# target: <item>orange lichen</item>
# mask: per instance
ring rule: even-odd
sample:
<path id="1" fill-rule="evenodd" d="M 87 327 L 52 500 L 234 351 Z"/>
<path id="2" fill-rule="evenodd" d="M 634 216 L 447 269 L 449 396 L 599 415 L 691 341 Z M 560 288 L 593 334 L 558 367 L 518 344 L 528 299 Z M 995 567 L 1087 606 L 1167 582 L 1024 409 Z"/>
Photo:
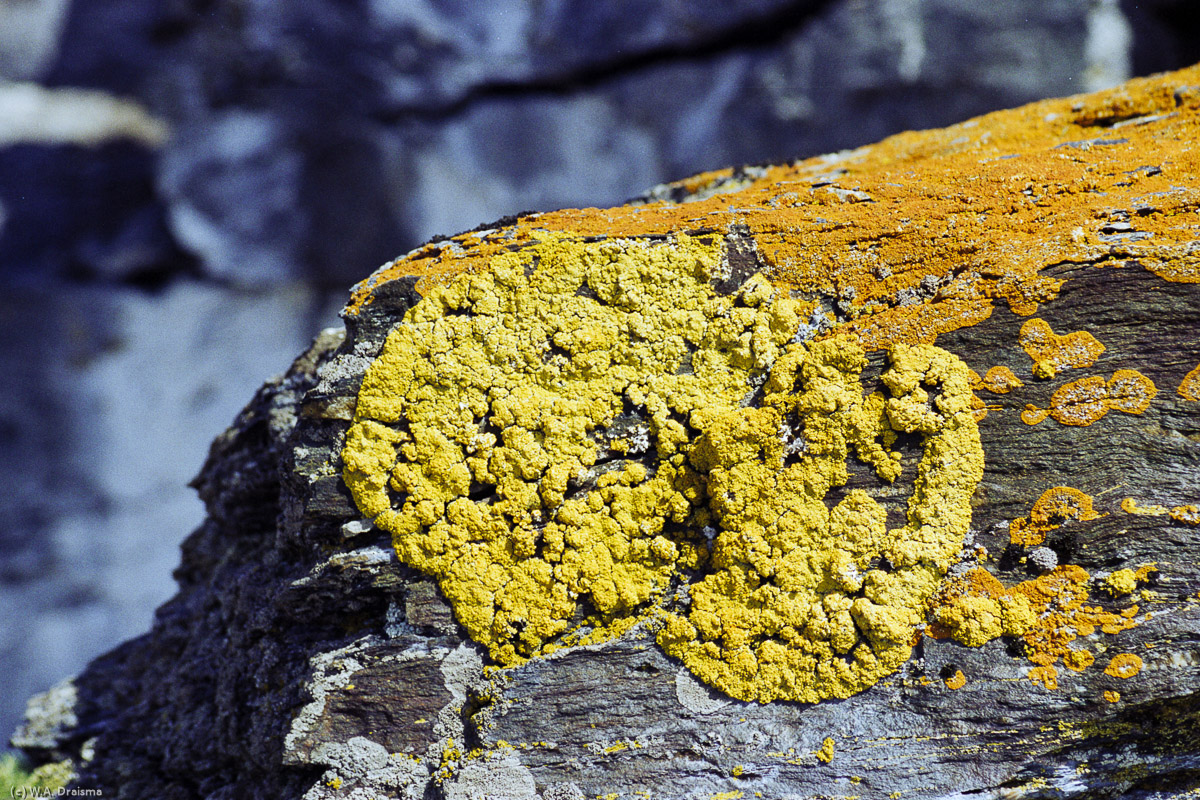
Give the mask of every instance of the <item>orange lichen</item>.
<path id="1" fill-rule="evenodd" d="M 1155 516 L 1160 516 L 1168 514 L 1169 510 L 1165 507 L 1160 505 L 1149 505 L 1145 506 L 1141 505 L 1133 498 L 1124 498 L 1120 506 L 1123 512 L 1134 515 Z"/>
<path id="2" fill-rule="evenodd" d="M 1196 191 L 1181 187 L 1179 176 L 1200 173 L 1200 117 L 1196 92 L 1176 95 L 1179 88 L 1200 83 L 1200 66 L 1130 82 L 1121 87 L 1087 96 L 1050 100 L 988 115 L 941 130 L 904 133 L 865 148 L 736 174 L 728 170 L 697 176 L 674 186 L 693 195 L 686 202 L 654 201 L 604 210 L 592 208 L 527 215 L 496 229 L 463 234 L 420 248 L 382 268 L 355 289 L 346 313 L 352 317 L 372 301 L 383 284 L 410 276 L 419 294 L 461 272 L 480 269 L 496 256 L 555 240 L 600 237 L 625 240 L 691 232 L 715 238 L 739 237 L 751 247 L 772 284 L 842 308 L 841 333 L 850 333 L 868 350 L 896 343 L 932 342 L 940 334 L 981 322 L 1000 300 L 1016 313 L 1027 316 L 1058 295 L 1064 281 L 1042 274 L 1050 265 L 1068 262 L 1115 266 L 1137 264 L 1167 280 L 1200 281 L 1200 259 L 1194 251 Z M 1138 208 L 1137 229 L 1149 236 L 1115 245 L 1098 238 L 1099 223 L 1114 209 Z M 1141 114 L 1145 118 L 1115 134 L 1107 126 L 1112 120 Z M 1129 173 L 1131 153 L 1139 162 L 1163 167 Z M 1111 146 L 1090 146 L 1098 136 Z"/>
<path id="3" fill-rule="evenodd" d="M 956 690 L 962 688 L 967 682 L 966 677 L 961 670 L 956 670 L 954 674 L 943 681 L 947 689 Z"/>
<path id="4" fill-rule="evenodd" d="M 1084 605 L 1088 599 L 1087 583 L 1090 577 L 1086 571 L 1074 565 L 1067 565 L 1033 580 L 1023 582 L 1010 591 L 1027 598 L 1035 609 L 1041 609 L 1037 620 L 1023 636 L 1029 659 L 1036 664 L 1051 665 L 1070 652 L 1070 645 L 1079 635 L 1090 635 L 1098 627 L 1106 633 L 1115 633 L 1134 627 L 1135 622 L 1095 606 Z"/>
<path id="5" fill-rule="evenodd" d="M 1143 666 L 1143 661 L 1139 656 L 1129 653 L 1122 653 L 1113 657 L 1104 671 L 1107 675 L 1126 680 L 1135 676 L 1140 672 Z"/>
<path id="6" fill-rule="evenodd" d="M 994 366 L 989 368 L 985 376 L 979 377 L 977 373 L 972 372 L 972 389 L 980 389 L 993 393 L 1006 394 L 1015 388 L 1025 385 L 1007 366 Z"/>
<path id="7" fill-rule="evenodd" d="M 1110 410 L 1139 415 L 1146 410 L 1157 393 L 1157 389 L 1151 380 L 1135 370 L 1120 369 L 1107 381 L 1101 376 L 1090 376 L 1070 382 L 1059 387 L 1051 396 L 1049 409 L 1042 410 L 1028 404 L 1021 416 L 1023 422 L 1033 425 L 1043 421 L 1047 414 L 1061 424 L 1071 426 L 1087 426 L 1103 418 Z"/>
<path id="8" fill-rule="evenodd" d="M 1136 370 L 1118 369 L 1108 382 L 1107 386 L 1109 398 L 1108 403 L 1110 409 L 1129 414 L 1140 415 L 1146 410 L 1157 393 L 1157 389 L 1151 380 Z"/>
<path id="9" fill-rule="evenodd" d="M 1178 388 L 1177 393 L 1186 400 L 1193 401 L 1200 401 L 1200 364 L 1185 375 Z"/>
<path id="10" fill-rule="evenodd" d="M 991 313 L 991 306 L 973 302 L 949 300 L 927 305 L 899 307 L 880 312 L 840 326 L 836 330 L 840 333 L 852 335 L 863 348 L 869 350 L 886 348 L 898 343 L 933 344 L 939 335 L 964 327 L 971 327 L 987 319 Z"/>
<path id="11" fill-rule="evenodd" d="M 983 420 L 988 414 L 989 408 L 976 394 L 972 393 L 970 401 L 970 406 L 973 417 L 977 423 Z"/>
<path id="12" fill-rule="evenodd" d="M 1047 379 L 1055 376 L 1059 370 L 1092 366 L 1106 348 L 1091 334 L 1085 331 L 1078 331 L 1064 335 L 1055 334 L 1048 323 L 1041 319 L 1033 318 L 1024 323 L 1019 334 L 1019 343 L 1034 362 L 1032 372 L 1035 377 Z"/>
<path id="13" fill-rule="evenodd" d="M 1040 545 L 1045 539 L 1047 533 L 1059 527 L 1068 520 L 1088 521 L 1103 516 L 1094 510 L 1092 497 L 1072 487 L 1060 486 L 1045 491 L 1035 502 L 1028 518 L 1017 518 L 1010 523 L 1010 542 L 1017 545 L 1030 546 Z"/>
<path id="14" fill-rule="evenodd" d="M 1067 668 L 1076 671 L 1086 669 L 1095 659 L 1089 651 L 1071 647 L 1078 637 L 1101 631 L 1111 635 L 1135 627 L 1136 606 L 1132 615 L 1116 614 L 1089 603 L 1088 583 L 1092 577 L 1077 565 L 1065 565 L 1036 578 L 1008 588 L 984 569 L 977 568 L 946 582 L 934 602 L 930 635 L 936 638 L 951 638 L 969 646 L 979 646 L 1003 635 L 1021 637 L 1028 659 L 1038 668 L 1030 672 L 1031 679 L 1051 689 L 1057 685 L 1057 672 L 1054 668 L 1060 659 Z"/>
<path id="15" fill-rule="evenodd" d="M 1031 668 L 1028 674 L 1029 680 L 1035 684 L 1039 684 L 1050 690 L 1055 690 L 1058 688 L 1057 677 L 1057 670 L 1052 666 L 1036 666 Z"/>
<path id="16" fill-rule="evenodd" d="M 1048 409 L 1041 409 L 1031 404 L 1027 404 L 1025 408 L 1020 415 L 1021 421 L 1028 425 L 1036 425 L 1045 420 L 1049 413 Z"/>
<path id="17" fill-rule="evenodd" d="M 1182 283 L 1200 283 L 1200 259 L 1192 250 L 1186 250 L 1180 254 L 1172 249 L 1168 249 L 1160 255 L 1155 252 L 1156 248 L 1144 248 L 1144 265 L 1150 272 L 1167 281 Z"/>
<path id="18" fill-rule="evenodd" d="M 1155 504 L 1142 506 L 1133 498 L 1124 498 L 1121 504 L 1121 508 L 1124 512 L 1135 515 L 1150 516 L 1168 516 L 1174 521 L 1192 525 L 1200 525 L 1200 506 L 1192 504 L 1180 505 L 1168 508 L 1164 506 Z"/>
<path id="19" fill-rule="evenodd" d="M 1090 376 L 1063 385 L 1056 390 L 1051 397 L 1049 413 L 1060 424 L 1076 426 L 1086 426 L 1104 417 L 1109 410 L 1107 384 L 1102 376 Z"/>
<path id="20" fill-rule="evenodd" d="M 1073 671 L 1080 672 L 1093 664 L 1095 660 L 1094 656 L 1090 651 L 1083 649 L 1073 649 L 1063 655 L 1063 662 L 1065 666 Z"/>

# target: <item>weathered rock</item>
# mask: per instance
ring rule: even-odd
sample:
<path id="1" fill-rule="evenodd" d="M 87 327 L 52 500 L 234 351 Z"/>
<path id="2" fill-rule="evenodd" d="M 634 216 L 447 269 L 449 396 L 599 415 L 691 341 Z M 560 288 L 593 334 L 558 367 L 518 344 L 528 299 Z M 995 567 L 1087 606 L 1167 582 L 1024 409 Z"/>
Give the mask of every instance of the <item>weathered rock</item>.
<path id="1" fill-rule="evenodd" d="M 355 287 L 342 330 L 325 332 L 283 378 L 267 384 L 214 447 L 196 484 L 210 517 L 185 545 L 177 597 L 161 609 L 153 631 L 101 658 L 36 709 L 38 722 L 16 740 L 39 759 L 72 759 L 81 785 L 119 797 L 738 797 L 1177 797 L 1200 785 L 1197 726 L 1200 510 L 1200 255 L 1196 250 L 1200 67 L 1090 95 L 1046 102 L 795 164 L 703 174 L 622 208 L 529 214 L 418 248 Z"/>

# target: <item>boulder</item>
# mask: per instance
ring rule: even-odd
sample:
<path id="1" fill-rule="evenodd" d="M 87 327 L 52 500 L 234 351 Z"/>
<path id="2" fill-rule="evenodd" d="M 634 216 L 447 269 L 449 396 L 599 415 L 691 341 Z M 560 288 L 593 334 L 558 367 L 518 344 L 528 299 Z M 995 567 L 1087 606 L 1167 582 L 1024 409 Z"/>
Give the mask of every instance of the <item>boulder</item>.
<path id="1" fill-rule="evenodd" d="M 1134 797 L 1178 797 L 1200 785 L 1197 727 L 1200 511 L 1200 251 L 1196 251 L 1200 67 L 792 163 L 722 170 L 661 187 L 622 207 L 525 214 L 427 244 L 379 269 L 350 293 L 342 329 L 326 330 L 281 378 L 268 382 L 213 447 L 196 485 L 209 518 L 184 544 L 177 596 L 158 611 L 153 630 L 98 659 L 69 683 L 36 700 L 14 742 L 39 761 L 68 761 L 78 786 L 120 798 L 267 797 L 341 798 Z"/>
<path id="2" fill-rule="evenodd" d="M 1192 64 L 1186 0 L 1118 5 L 1115 0 L 1025 0 L 977 5 L 945 0 L 712 2 L 708 0 L 508 3 L 288 0 L 248 4 L 242 0 L 15 0 L 0 3 L 0 315 L 16 344 L 0 348 L 0 372 L 13 377 L 0 397 L 0 483 L 0 605 L 22 609 L 0 631 L 1 733 L 17 726 L 26 696 L 46 688 L 145 626 L 174 588 L 165 569 L 144 564 L 176 561 L 178 541 L 203 518 L 202 507 L 178 474 L 194 474 L 210 441 L 265 376 L 282 370 L 317 330 L 334 322 L 347 286 L 376 264 L 429 238 L 518 210 L 619 203 L 658 182 L 727 164 L 785 158 L 867 143 L 903 129 L 930 127 L 1047 96 L 1109 86 L 1129 76 Z"/>

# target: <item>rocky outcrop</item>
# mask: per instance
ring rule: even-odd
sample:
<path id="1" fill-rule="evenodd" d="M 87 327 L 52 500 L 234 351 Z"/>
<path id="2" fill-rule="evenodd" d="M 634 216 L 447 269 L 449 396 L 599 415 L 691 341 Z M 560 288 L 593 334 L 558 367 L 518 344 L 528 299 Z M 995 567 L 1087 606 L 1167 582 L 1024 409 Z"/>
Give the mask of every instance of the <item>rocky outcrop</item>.
<path id="1" fill-rule="evenodd" d="M 333 797 L 1176 797 L 1197 787 L 1200 482 L 1200 259 L 1195 250 L 1200 67 L 1094 94 L 1044 102 L 814 160 L 702 174 L 622 207 L 527 214 L 420 247 L 354 288 L 340 329 L 325 331 L 283 377 L 265 385 L 214 447 L 196 485 L 210 516 L 184 546 L 177 596 L 159 610 L 153 630 L 95 661 L 73 681 L 36 700 L 16 743 L 39 760 L 68 760 L 82 786 L 124 798 Z"/>
<path id="2" fill-rule="evenodd" d="M 318 329 L 335 322 L 347 286 L 380 262 L 427 240 L 516 210 L 621 203 L 650 185 L 726 164 L 785 159 L 866 143 L 906 128 L 930 127 L 1043 97 L 1111 85 L 1130 76 L 1192 63 L 1188 0 L 1072 0 L 966 4 L 942 0 L 694 2 L 539 2 L 492 4 L 446 2 L 301 0 L 249 3 L 238 0 L 16 0 L 0 3 L 0 317 L 11 337 L 0 350 L 0 370 L 10 377 L 0 400 L 0 523 L 0 604 L 22 610 L 0 629 L 0 669 L 11 690 L 0 694 L 0 733 L 13 730 L 25 695 L 44 689 L 147 625 L 154 608 L 174 591 L 168 573 L 183 535 L 203 519 L 203 507 L 183 485 L 201 464 L 206 446 L 265 376 L 282 370 Z"/>

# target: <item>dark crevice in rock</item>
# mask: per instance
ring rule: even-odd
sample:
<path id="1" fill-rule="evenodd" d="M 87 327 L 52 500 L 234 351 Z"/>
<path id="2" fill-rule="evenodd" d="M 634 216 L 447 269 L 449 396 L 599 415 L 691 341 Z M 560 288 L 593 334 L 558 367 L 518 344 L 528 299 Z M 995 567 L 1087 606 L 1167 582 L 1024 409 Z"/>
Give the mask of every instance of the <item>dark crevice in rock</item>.
<path id="1" fill-rule="evenodd" d="M 714 283 L 714 288 L 721 294 L 732 294 L 744 285 L 748 279 L 761 270 L 763 266 L 759 258 L 753 237 L 745 226 L 740 226 L 740 230 L 735 229 L 726 239 L 727 247 L 726 257 L 729 275 Z"/>

